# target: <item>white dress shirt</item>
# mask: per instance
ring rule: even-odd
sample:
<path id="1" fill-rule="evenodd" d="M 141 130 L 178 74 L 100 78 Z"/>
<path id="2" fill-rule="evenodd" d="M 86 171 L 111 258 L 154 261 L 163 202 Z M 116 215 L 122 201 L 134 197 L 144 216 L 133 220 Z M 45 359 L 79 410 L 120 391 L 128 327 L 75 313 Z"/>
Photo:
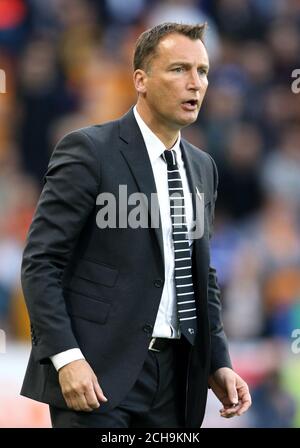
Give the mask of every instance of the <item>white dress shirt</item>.
<path id="1" fill-rule="evenodd" d="M 170 211 L 168 184 L 167 167 L 166 163 L 161 156 L 166 148 L 162 142 L 151 130 L 142 119 L 135 106 L 133 110 L 137 122 L 143 137 L 147 149 L 154 176 L 160 212 L 164 252 L 165 281 L 161 299 L 152 335 L 153 337 L 174 338 L 180 338 L 180 331 L 178 323 L 175 285 L 174 276 L 174 249 L 172 233 L 172 225 Z M 189 187 L 180 147 L 180 132 L 179 137 L 172 148 L 176 153 L 178 167 L 182 181 L 185 206 L 186 219 L 188 230 L 191 233 L 193 224 L 193 214 L 192 201 Z M 85 359 L 80 349 L 74 348 L 50 357 L 57 370 L 70 362 L 80 359 Z M 190 246 L 192 250 L 192 240 L 189 240 Z"/>

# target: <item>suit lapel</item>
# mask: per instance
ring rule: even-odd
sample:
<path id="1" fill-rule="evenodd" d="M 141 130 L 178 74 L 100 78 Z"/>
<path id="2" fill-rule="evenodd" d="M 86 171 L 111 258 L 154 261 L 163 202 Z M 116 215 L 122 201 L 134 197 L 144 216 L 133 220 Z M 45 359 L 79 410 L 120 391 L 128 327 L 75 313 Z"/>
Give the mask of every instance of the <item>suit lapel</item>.
<path id="1" fill-rule="evenodd" d="M 161 221 L 157 199 L 157 195 L 152 193 L 157 193 L 154 177 L 151 164 L 143 138 L 133 113 L 132 108 L 126 115 L 122 117 L 119 123 L 120 129 L 120 138 L 124 143 L 120 150 L 128 165 L 131 172 L 140 191 L 145 194 L 148 203 L 144 203 L 147 206 L 149 215 L 151 221 L 151 203 L 154 205 L 159 215 L 159 222 L 157 223 L 150 221 L 153 225 L 153 229 L 155 233 L 158 243 L 162 258 L 164 257 L 163 240 L 161 226 Z M 156 200 L 156 204 L 152 203 Z"/>
<path id="2" fill-rule="evenodd" d="M 203 231 L 205 224 L 205 203 L 206 201 L 204 187 L 205 172 L 203 167 L 199 162 L 198 158 L 195 157 L 195 149 L 186 141 L 182 139 L 181 146 L 183 159 L 185 166 L 190 189 L 192 196 L 194 216 L 194 220 L 197 219 L 197 226 L 203 226 Z M 206 280 L 205 271 L 208 261 L 208 241 L 203 237 L 195 237 L 194 244 L 193 256 L 197 266 L 196 270 L 200 283 L 206 288 Z M 196 201 L 198 201 L 197 210 L 199 214 L 196 217 Z M 203 219 L 203 222 L 199 223 L 199 219 Z"/>
<path id="3" fill-rule="evenodd" d="M 181 139 L 181 147 L 182 155 L 186 171 L 189 187 L 192 194 L 193 212 L 193 219 L 196 220 L 196 201 L 204 201 L 203 191 L 203 183 L 202 181 L 203 177 L 202 168 L 197 160 L 194 160 L 193 154 L 194 150 L 187 141 Z"/>

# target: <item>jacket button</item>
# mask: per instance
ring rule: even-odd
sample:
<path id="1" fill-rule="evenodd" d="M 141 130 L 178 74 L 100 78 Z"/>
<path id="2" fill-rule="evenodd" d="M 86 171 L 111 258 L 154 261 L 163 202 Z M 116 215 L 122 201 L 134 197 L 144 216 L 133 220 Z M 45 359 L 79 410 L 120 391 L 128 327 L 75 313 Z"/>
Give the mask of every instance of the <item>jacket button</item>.
<path id="1" fill-rule="evenodd" d="M 152 334 L 153 329 L 152 325 L 148 324 L 147 324 L 143 327 L 143 331 L 149 334 L 150 333 Z"/>
<path id="2" fill-rule="evenodd" d="M 163 283 L 162 280 L 158 279 L 154 281 L 154 286 L 158 288 L 162 287 Z"/>

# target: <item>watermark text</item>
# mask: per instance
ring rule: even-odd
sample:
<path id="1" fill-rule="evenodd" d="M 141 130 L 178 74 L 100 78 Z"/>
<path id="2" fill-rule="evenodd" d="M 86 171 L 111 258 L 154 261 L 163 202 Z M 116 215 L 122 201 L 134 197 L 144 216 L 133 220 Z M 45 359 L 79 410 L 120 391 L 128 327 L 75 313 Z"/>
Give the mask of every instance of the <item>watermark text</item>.
<path id="1" fill-rule="evenodd" d="M 118 194 L 117 196 L 110 192 L 102 192 L 97 196 L 96 203 L 100 207 L 96 217 L 96 223 L 99 229 L 112 228 L 129 228 L 133 229 L 142 228 L 160 228 L 160 207 L 157 193 L 152 193 L 148 196 L 141 192 L 135 192 L 128 195 L 127 185 L 119 185 Z M 197 192 L 194 196 L 190 193 L 192 203 L 194 204 L 194 219 L 189 224 L 190 226 L 188 238 L 192 239 L 197 239 L 202 237 L 204 232 L 204 193 L 200 193 L 197 189 Z M 174 230 L 187 227 L 184 198 L 179 192 L 174 193 L 169 196 L 170 202 L 172 220 L 172 224 Z"/>
<path id="2" fill-rule="evenodd" d="M 296 79 L 292 82 L 291 89 L 294 94 L 296 94 L 300 93 L 300 68 L 298 69 L 293 69 L 291 77 Z"/>
<path id="3" fill-rule="evenodd" d="M 300 352 L 300 329 L 294 329 L 291 334 L 291 338 L 294 339 L 291 345 L 291 349 L 294 354 L 299 354 Z"/>
<path id="4" fill-rule="evenodd" d="M 4 70 L 2 69 L 0 69 L 0 93 L 6 93 L 6 75 Z"/>
<path id="5" fill-rule="evenodd" d="M 4 330 L 0 329 L 0 354 L 6 353 L 6 335 Z"/>

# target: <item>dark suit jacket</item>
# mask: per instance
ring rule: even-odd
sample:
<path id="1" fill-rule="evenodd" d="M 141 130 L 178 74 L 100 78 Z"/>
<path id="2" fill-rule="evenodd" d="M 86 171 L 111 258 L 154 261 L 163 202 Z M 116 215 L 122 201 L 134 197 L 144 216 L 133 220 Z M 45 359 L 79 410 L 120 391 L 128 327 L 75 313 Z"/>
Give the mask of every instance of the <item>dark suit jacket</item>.
<path id="1" fill-rule="evenodd" d="M 132 110 L 119 120 L 74 131 L 63 138 L 53 152 L 45 178 L 45 183 L 29 233 L 22 264 L 22 284 L 31 322 L 32 350 L 21 393 L 28 397 L 63 408 L 67 408 L 58 383 L 58 374 L 48 357 L 68 349 L 79 347 L 94 370 L 109 402 L 101 404 L 99 411 L 106 412 L 119 404 L 134 384 L 145 360 L 161 298 L 164 281 L 163 245 L 161 228 L 98 228 L 95 218 L 101 207 L 95 203 L 100 192 L 110 192 L 118 199 L 119 185 L 127 185 L 128 194 L 141 191 L 149 197 L 156 189 L 152 169 L 142 136 Z M 184 393 L 184 403 L 187 427 L 199 427 L 202 422 L 206 403 L 208 374 L 221 367 L 231 365 L 220 315 L 220 294 L 214 269 L 210 267 L 209 247 L 217 188 L 217 173 L 215 164 L 209 155 L 182 139 L 181 147 L 191 191 L 195 192 L 196 186 L 205 196 L 204 236 L 194 241 L 193 266 L 198 323 L 197 343 L 191 348 L 186 369 L 186 387 Z M 119 214 L 117 199 L 117 220 Z"/>

